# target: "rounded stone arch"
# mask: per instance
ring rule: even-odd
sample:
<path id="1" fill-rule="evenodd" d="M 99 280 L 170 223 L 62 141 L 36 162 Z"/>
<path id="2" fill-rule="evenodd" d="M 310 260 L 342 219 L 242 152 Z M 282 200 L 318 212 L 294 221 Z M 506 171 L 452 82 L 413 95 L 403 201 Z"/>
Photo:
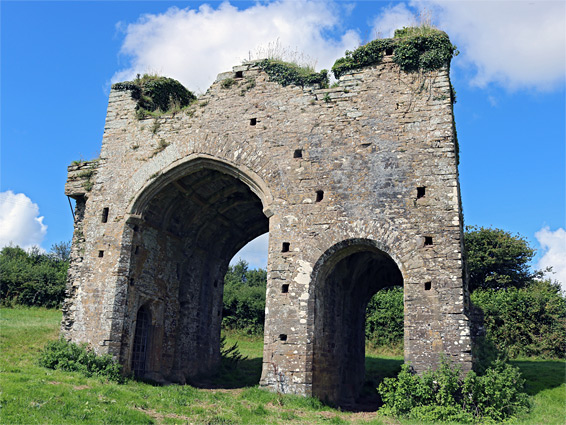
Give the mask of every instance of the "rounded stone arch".
<path id="1" fill-rule="evenodd" d="M 255 173 L 246 167 L 207 155 L 197 154 L 178 160 L 163 168 L 155 178 L 148 178 L 129 203 L 127 223 L 122 240 L 122 261 L 128 274 L 124 281 L 125 326 L 135 317 L 134 307 L 139 296 L 160 303 L 160 313 L 154 317 L 155 333 L 161 341 L 152 348 L 150 368 L 146 373 L 158 380 L 174 381 L 183 383 L 195 376 L 214 370 L 220 362 L 220 331 L 224 276 L 231 258 L 248 242 L 269 231 L 269 220 L 273 198 L 267 184 Z M 120 357 L 124 359 L 131 358 L 133 347 L 128 341 L 122 341 Z"/>
<path id="2" fill-rule="evenodd" d="M 375 240 L 360 238 L 354 238 L 341 241 L 324 252 L 315 264 L 311 276 L 311 304 L 312 319 L 310 329 L 312 345 L 312 395 L 329 402 L 347 407 L 355 404 L 363 385 L 365 372 L 365 315 L 367 304 L 372 296 L 379 290 L 386 287 L 403 285 L 404 279 L 403 266 L 387 246 Z"/>

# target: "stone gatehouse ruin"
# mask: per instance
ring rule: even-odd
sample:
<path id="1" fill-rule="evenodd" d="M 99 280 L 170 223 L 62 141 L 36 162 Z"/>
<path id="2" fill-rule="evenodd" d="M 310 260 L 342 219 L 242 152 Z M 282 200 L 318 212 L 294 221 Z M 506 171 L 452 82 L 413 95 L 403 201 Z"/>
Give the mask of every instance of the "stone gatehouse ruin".
<path id="1" fill-rule="evenodd" d="M 128 371 L 149 379 L 183 383 L 218 366 L 224 276 L 230 260 L 246 243 L 269 231 L 268 273 L 263 363 L 260 385 L 275 391 L 315 396 L 337 403 L 350 403 L 357 397 L 364 378 L 364 310 L 370 297 L 383 287 L 404 285 L 404 356 L 418 372 L 436 366 L 444 354 L 468 371 L 472 363 L 467 297 L 463 268 L 462 223 L 451 90 L 447 66 L 428 72 L 404 72 L 386 55 L 380 63 L 343 74 L 333 87 L 285 85 L 275 81 L 254 61 L 219 75 L 208 91 L 189 107 L 160 117 L 140 117 L 135 90 L 123 85 L 114 86 L 110 95 L 100 159 L 69 166 L 65 193 L 76 200 L 72 256 L 62 329 L 67 339 L 90 344 L 98 353 L 112 353 Z"/>

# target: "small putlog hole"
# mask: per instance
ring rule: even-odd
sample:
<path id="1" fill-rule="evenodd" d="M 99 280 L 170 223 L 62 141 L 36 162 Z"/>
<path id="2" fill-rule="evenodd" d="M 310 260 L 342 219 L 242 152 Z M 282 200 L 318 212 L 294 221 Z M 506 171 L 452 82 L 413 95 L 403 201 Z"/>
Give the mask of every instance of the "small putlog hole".
<path id="1" fill-rule="evenodd" d="M 297 149 L 294 151 L 293 158 L 302 158 L 302 149 Z"/>
<path id="2" fill-rule="evenodd" d="M 290 248 L 290 243 L 288 242 L 283 242 L 282 245 L 282 251 L 280 252 L 289 252 Z"/>
<path id="3" fill-rule="evenodd" d="M 417 187 L 417 199 L 423 198 L 425 195 L 426 191 L 426 187 Z"/>

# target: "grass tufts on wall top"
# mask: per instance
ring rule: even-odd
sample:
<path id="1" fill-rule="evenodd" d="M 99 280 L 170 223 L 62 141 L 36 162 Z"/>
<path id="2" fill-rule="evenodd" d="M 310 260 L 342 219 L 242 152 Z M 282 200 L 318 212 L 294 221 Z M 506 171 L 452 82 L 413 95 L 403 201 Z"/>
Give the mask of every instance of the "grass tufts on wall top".
<path id="1" fill-rule="evenodd" d="M 446 33 L 427 25 L 423 25 L 416 27 L 407 27 L 396 30 L 393 38 L 387 39 L 376 39 L 352 51 L 346 51 L 345 57 L 338 59 L 332 67 L 332 71 L 337 79 L 348 72 L 372 65 L 379 64 L 386 53 L 393 55 L 393 60 L 404 72 L 429 71 L 439 69 L 445 66 L 449 67 L 452 57 L 458 54 L 456 46 L 452 45 Z"/>
<path id="2" fill-rule="evenodd" d="M 322 70 L 319 72 L 315 72 L 313 68 L 308 66 L 303 66 L 290 62 L 274 59 L 265 59 L 258 62 L 257 65 L 270 76 L 270 79 L 277 82 L 283 86 L 294 85 L 300 86 L 302 87 L 310 85 L 318 85 L 322 88 L 328 88 L 328 70 Z"/>
<path id="3" fill-rule="evenodd" d="M 113 84 L 112 88 L 116 90 L 130 90 L 134 99 L 137 100 L 137 112 L 138 118 L 142 119 L 151 116 L 158 116 L 176 112 L 189 105 L 198 98 L 175 79 L 155 75 L 145 74 L 142 76 L 138 75 L 135 80 Z"/>

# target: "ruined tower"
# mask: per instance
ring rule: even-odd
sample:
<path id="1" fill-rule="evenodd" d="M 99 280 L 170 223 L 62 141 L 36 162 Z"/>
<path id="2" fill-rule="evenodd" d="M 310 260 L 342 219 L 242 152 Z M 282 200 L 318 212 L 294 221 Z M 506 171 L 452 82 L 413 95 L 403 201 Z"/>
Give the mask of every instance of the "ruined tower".
<path id="1" fill-rule="evenodd" d="M 139 93 L 127 85 L 117 85 L 111 90 L 100 159 L 70 166 L 65 192 L 76 200 L 75 228 L 62 331 L 68 339 L 89 343 L 97 352 L 113 354 L 126 369 L 146 378 L 184 383 L 194 375 L 214 369 L 218 364 L 224 274 L 233 255 L 253 238 L 269 231 L 268 273 L 262 385 L 281 392 L 311 395 L 341 403 L 351 402 L 358 394 L 364 375 L 364 324 L 366 303 L 379 289 L 393 285 L 404 285 L 405 359 L 420 371 L 436 365 L 443 354 L 461 364 L 466 371 L 471 367 L 471 348 L 462 255 L 462 224 L 451 86 L 447 66 L 428 72 L 404 72 L 386 52 L 380 63 L 345 72 L 333 88 L 321 88 L 316 84 L 284 85 L 254 61 L 219 75 L 208 91 L 188 108 L 156 117 L 139 117 Z"/>

